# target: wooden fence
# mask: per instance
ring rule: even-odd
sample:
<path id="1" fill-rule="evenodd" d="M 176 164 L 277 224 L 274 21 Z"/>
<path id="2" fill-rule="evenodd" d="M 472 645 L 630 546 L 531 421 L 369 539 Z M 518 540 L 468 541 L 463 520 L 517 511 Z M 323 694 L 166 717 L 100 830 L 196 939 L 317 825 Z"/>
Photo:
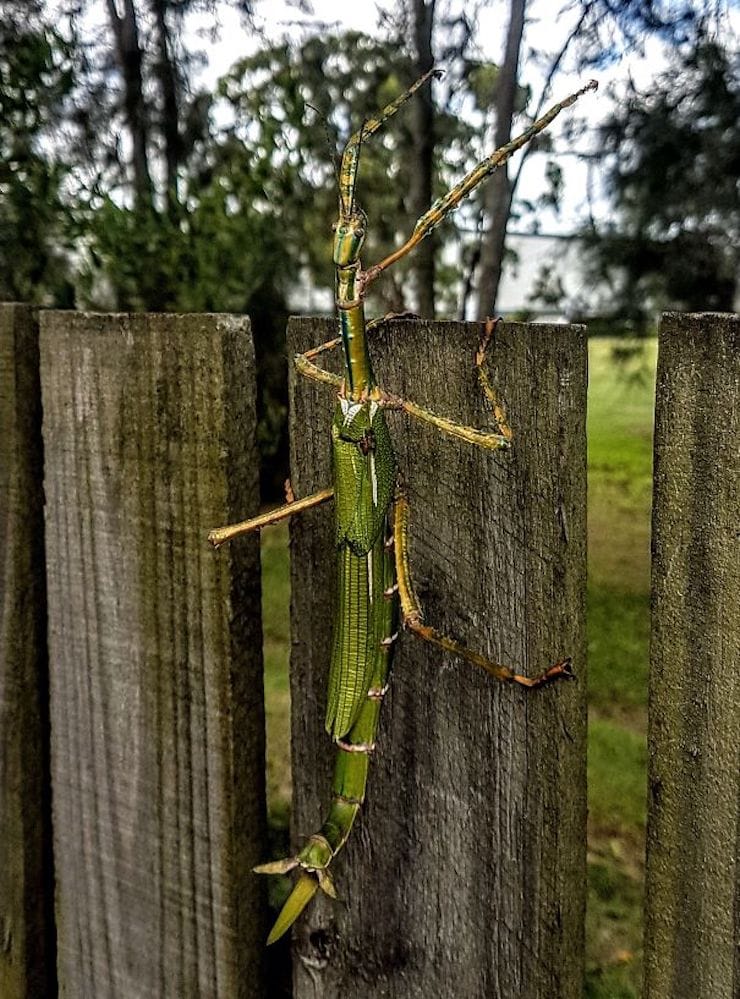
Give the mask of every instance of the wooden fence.
<path id="1" fill-rule="evenodd" d="M 118 999 L 277 996 L 288 949 L 265 955 L 266 887 L 249 869 L 266 855 L 264 737 L 258 544 L 248 538 L 215 555 L 204 544 L 208 527 L 248 516 L 258 508 L 254 361 L 248 319 L 230 316 L 119 316 L 48 312 L 0 305 L 0 711 L 0 996 L 4 999 Z M 586 342 L 583 328 L 507 325 L 497 334 L 491 369 L 518 436 L 507 454 L 484 455 L 397 415 L 392 425 L 412 512 L 412 552 L 418 590 L 430 620 L 494 656 L 536 669 L 560 655 L 572 654 L 579 681 L 532 694 L 500 687 L 405 636 L 397 655 L 366 805 L 339 872 L 343 904 L 317 902 L 293 934 L 294 997 L 572 999 L 582 994 L 585 881 L 585 648 Z M 646 963 L 646 997 L 733 999 L 740 984 L 737 839 L 740 779 L 740 581 L 738 577 L 740 324 L 736 316 L 665 316 L 661 332 L 656 427 Z M 321 722 L 330 632 L 331 512 L 321 508 L 292 524 L 293 841 L 315 830 L 326 806 L 332 751 Z M 487 422 L 470 364 L 479 330 L 475 325 L 393 323 L 376 337 L 380 382 L 424 405 L 434 403 L 464 421 Z M 329 388 L 291 378 L 291 466 L 298 496 L 329 484 Z M 332 335 L 328 320 L 293 320 L 288 341 L 295 352 Z"/>

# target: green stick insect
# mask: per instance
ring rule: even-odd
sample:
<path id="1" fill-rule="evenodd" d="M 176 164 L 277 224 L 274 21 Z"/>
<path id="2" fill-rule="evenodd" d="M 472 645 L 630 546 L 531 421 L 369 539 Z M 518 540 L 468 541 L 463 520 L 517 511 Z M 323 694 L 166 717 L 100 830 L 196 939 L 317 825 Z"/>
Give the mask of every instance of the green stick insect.
<path id="1" fill-rule="evenodd" d="M 597 85 L 594 81 L 554 106 L 516 138 L 484 159 L 420 218 L 407 242 L 379 263 L 364 271 L 359 260 L 369 221 L 354 196 L 361 147 L 436 71 L 432 70 L 416 82 L 350 138 L 343 152 L 339 177 L 339 216 L 334 228 L 333 260 L 336 268 L 336 300 L 340 336 L 295 358 L 300 373 L 337 389 L 338 397 L 331 428 L 333 488 L 288 504 L 250 521 L 212 531 L 208 538 L 215 545 L 334 499 L 336 527 L 337 591 L 325 725 L 337 748 L 330 809 L 324 823 L 295 856 L 258 866 L 255 872 L 282 875 L 296 869 L 300 874 L 269 935 L 268 944 L 275 942 L 289 929 L 319 889 L 336 899 L 336 892 L 330 868 L 348 838 L 364 800 L 370 755 L 374 748 L 380 708 L 387 687 L 392 653 L 400 622 L 411 633 L 485 669 L 495 679 L 533 689 L 572 675 L 569 658 L 553 664 L 535 677 L 527 677 L 470 650 L 425 624 L 413 589 L 408 556 L 408 501 L 398 488 L 396 462 L 384 410 L 398 409 L 468 443 L 492 450 L 511 447 L 512 433 L 489 383 L 483 364 L 495 324 L 489 319 L 475 360 L 481 387 L 493 405 L 496 434 L 461 425 L 387 392 L 375 383 L 368 345 L 364 303 L 369 286 L 381 273 L 412 250 L 486 177 L 552 122 L 560 112 Z M 344 377 L 329 374 L 314 362 L 318 356 L 341 345 L 344 357 Z"/>

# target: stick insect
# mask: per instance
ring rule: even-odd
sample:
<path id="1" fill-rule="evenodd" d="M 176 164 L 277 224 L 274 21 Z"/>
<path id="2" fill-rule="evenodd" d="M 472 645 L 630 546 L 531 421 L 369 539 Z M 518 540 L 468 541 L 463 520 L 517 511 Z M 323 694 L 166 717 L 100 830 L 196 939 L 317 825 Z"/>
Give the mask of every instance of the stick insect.
<path id="1" fill-rule="evenodd" d="M 210 532 L 209 539 L 215 546 L 334 499 L 337 590 L 325 724 L 337 750 L 330 809 L 324 823 L 295 856 L 257 866 L 256 873 L 282 875 L 297 869 L 297 880 L 268 937 L 268 945 L 276 941 L 291 927 L 319 889 L 334 899 L 337 895 L 330 869 L 347 840 L 364 801 L 370 756 L 374 748 L 381 702 L 387 690 L 391 658 L 399 627 L 486 670 L 494 679 L 532 689 L 572 675 L 570 658 L 559 661 L 530 678 L 467 648 L 424 622 L 410 574 L 408 536 L 409 504 L 398 484 L 396 462 L 384 410 L 397 409 L 465 442 L 491 450 L 511 447 L 512 433 L 487 377 L 484 358 L 496 323 L 489 319 L 475 359 L 480 385 L 492 405 L 496 433 L 464 426 L 395 395 L 375 383 L 366 334 L 375 323 L 365 323 L 364 301 L 369 287 L 381 273 L 412 251 L 472 190 L 586 92 L 597 87 L 594 81 L 551 108 L 520 135 L 482 160 L 419 219 L 409 239 L 399 248 L 366 271 L 359 262 L 369 220 L 354 196 L 361 147 L 432 76 L 440 75 L 432 69 L 348 139 L 339 170 L 339 217 L 334 227 L 333 260 L 336 270 L 336 302 L 340 336 L 294 358 L 300 374 L 330 386 L 338 393 L 331 429 L 333 487 L 297 501 L 290 497 L 284 506 L 254 519 Z M 327 372 L 316 363 L 318 356 L 341 345 L 344 361 L 343 378 Z"/>

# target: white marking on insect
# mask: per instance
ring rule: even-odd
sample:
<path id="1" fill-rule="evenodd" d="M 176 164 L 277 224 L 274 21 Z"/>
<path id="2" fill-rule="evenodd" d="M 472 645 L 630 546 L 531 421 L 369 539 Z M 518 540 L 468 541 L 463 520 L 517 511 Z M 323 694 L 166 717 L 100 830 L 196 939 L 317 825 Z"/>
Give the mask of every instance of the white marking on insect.
<path id="1" fill-rule="evenodd" d="M 367 569 L 368 585 L 369 603 L 373 604 L 373 554 L 370 550 L 367 555 Z"/>
<path id="2" fill-rule="evenodd" d="M 346 752 L 355 753 L 371 753 L 375 750 L 376 746 L 374 742 L 368 743 L 358 743 L 354 744 L 345 741 L 340 738 L 336 738 L 335 741 L 336 745 Z"/>
<path id="3" fill-rule="evenodd" d="M 372 490 L 373 505 L 377 507 L 378 503 L 378 486 L 375 463 L 375 457 L 372 452 L 369 457 L 369 467 L 371 480 Z"/>
<path id="4" fill-rule="evenodd" d="M 344 416 L 344 424 L 345 426 L 351 423 L 362 407 L 362 403 L 348 403 L 348 407 Z"/>

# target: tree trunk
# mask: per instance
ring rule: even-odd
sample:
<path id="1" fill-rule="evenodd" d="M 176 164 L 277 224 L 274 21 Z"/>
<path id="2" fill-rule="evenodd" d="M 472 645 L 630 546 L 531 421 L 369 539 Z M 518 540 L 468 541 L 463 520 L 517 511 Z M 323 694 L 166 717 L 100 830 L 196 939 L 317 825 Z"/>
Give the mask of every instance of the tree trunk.
<path id="1" fill-rule="evenodd" d="M 166 18 L 167 0 L 152 0 L 152 9 L 155 17 L 157 32 L 156 46 L 158 51 L 157 62 L 157 75 L 160 84 L 162 101 L 162 120 L 161 124 L 164 143 L 167 189 L 166 193 L 168 209 L 172 215 L 178 204 L 178 169 L 181 153 L 179 123 L 180 117 L 177 74 L 171 52 L 170 33 Z"/>
<path id="2" fill-rule="evenodd" d="M 413 103 L 411 111 L 411 126 L 413 138 L 413 167 L 410 178 L 409 204 L 413 220 L 417 219 L 427 211 L 432 201 L 432 186 L 434 141 L 434 113 L 430 83 L 420 91 Z M 423 241 L 416 250 L 413 268 L 417 311 L 422 318 L 435 318 L 435 258 L 436 242 L 433 233 Z M 433 68 L 432 36 L 435 7 L 435 0 L 413 0 L 412 5 L 416 79 Z"/>
<path id="3" fill-rule="evenodd" d="M 501 276 L 506 234 L 513 193 L 509 180 L 507 164 L 503 165 L 493 176 L 484 189 L 485 213 L 488 219 L 488 233 L 482 238 L 477 318 L 482 320 L 494 312 Z M 524 23 L 526 0 L 511 0 L 509 21 L 504 62 L 499 77 L 496 99 L 495 147 L 500 147 L 510 140 L 518 73 L 518 64 Z"/>
<path id="4" fill-rule="evenodd" d="M 124 83 L 124 110 L 132 144 L 133 183 L 135 206 L 141 208 L 151 206 L 153 197 L 153 188 L 148 159 L 148 123 L 143 89 L 142 58 L 135 7 L 132 0 L 124 0 L 122 16 L 118 14 L 114 0 L 107 0 L 110 21 L 115 40 L 115 51 Z"/>

